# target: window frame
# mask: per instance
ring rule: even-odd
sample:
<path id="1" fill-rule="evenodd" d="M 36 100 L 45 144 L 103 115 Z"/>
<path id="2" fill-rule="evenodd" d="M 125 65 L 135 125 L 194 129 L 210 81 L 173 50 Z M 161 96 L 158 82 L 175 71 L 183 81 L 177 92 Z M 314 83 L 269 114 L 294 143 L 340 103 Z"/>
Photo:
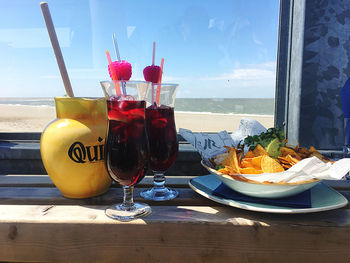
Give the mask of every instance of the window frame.
<path id="1" fill-rule="evenodd" d="M 302 87 L 301 82 L 302 61 L 305 13 L 305 0 L 280 0 L 278 46 L 276 74 L 274 122 L 276 127 L 284 127 L 288 138 L 292 140 L 297 140 L 299 136 L 300 95 Z M 23 172 L 32 174 L 37 173 L 44 174 L 45 170 L 42 164 L 40 154 L 40 132 L 22 132 L 8 133 L 0 133 L 0 162 L 8 162 L 4 169 L 0 169 L 0 173 L 10 173 L 13 166 L 13 171 L 17 173 L 21 169 L 27 165 L 28 169 L 26 168 Z M 194 149 L 190 149 L 184 139 L 180 136 L 180 144 L 184 146 L 180 148 L 180 159 L 187 160 L 187 166 L 191 162 L 195 162 L 199 163 L 200 159 L 199 155 Z M 197 165 L 192 167 L 191 174 L 206 172 Z M 341 151 L 322 151 L 332 157 L 340 156 Z"/>

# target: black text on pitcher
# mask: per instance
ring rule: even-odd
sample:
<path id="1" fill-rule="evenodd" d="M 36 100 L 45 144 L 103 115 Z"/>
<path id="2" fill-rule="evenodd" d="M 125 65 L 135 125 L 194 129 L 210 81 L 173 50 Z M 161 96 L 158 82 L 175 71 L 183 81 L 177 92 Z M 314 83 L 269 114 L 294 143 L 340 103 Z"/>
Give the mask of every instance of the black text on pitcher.
<path id="1" fill-rule="evenodd" d="M 104 145 L 85 146 L 82 142 L 74 142 L 70 147 L 68 151 L 68 155 L 70 159 L 77 163 L 81 163 L 92 162 L 102 161 L 104 158 Z"/>

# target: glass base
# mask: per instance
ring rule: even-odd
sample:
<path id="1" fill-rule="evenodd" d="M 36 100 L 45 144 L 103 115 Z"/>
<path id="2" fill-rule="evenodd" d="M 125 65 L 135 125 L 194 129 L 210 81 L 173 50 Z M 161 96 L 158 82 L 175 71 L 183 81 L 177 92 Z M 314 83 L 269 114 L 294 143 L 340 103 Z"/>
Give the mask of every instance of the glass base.
<path id="1" fill-rule="evenodd" d="M 164 187 L 158 188 L 160 187 L 153 187 L 153 188 L 146 190 L 140 193 L 141 197 L 142 197 L 148 200 L 159 201 L 164 201 L 173 199 L 177 197 L 178 195 L 178 191 Z"/>
<path id="2" fill-rule="evenodd" d="M 152 213 L 151 207 L 146 204 L 142 203 L 134 203 L 134 205 L 130 209 L 126 207 L 121 203 L 121 204 L 112 205 L 105 210 L 105 214 L 109 217 L 116 220 L 123 221 L 129 221 L 142 217 L 146 216 Z"/>

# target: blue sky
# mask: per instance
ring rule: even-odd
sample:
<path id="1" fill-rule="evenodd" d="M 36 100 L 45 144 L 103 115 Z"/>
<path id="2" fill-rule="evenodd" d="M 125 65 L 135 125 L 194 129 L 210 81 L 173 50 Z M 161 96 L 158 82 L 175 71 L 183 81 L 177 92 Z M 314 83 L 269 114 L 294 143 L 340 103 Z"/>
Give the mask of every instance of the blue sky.
<path id="1" fill-rule="evenodd" d="M 103 96 L 99 83 L 100 80 L 108 79 L 107 64 L 105 51 L 109 50 L 114 61 L 115 56 L 111 34 L 116 33 L 122 59 L 129 61 L 133 68 L 132 80 L 143 80 L 142 69 L 151 64 L 153 40 L 157 42 L 156 64 L 160 64 L 161 57 L 165 58 L 163 81 L 181 84 L 176 97 L 227 98 L 274 97 L 278 28 L 278 0 L 182 0 L 178 1 L 168 0 L 47 0 L 49 6 L 75 95 L 88 97 Z M 49 97 L 62 96 L 65 92 L 40 9 L 40 1 L 26 0 L 0 1 L 0 97 Z"/>

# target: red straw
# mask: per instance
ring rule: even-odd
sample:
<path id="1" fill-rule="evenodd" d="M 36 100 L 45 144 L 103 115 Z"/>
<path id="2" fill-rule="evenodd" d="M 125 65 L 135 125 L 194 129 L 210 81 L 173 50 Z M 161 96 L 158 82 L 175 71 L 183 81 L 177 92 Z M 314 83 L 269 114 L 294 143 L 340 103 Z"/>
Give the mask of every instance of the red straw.
<path id="1" fill-rule="evenodd" d="M 117 75 L 112 64 L 112 61 L 110 56 L 109 51 L 106 51 L 107 59 L 108 59 L 109 67 L 111 72 L 113 83 L 114 81 L 116 91 L 116 95 L 119 96 L 121 95 L 121 92 L 118 79 L 117 76 Z"/>
<path id="2" fill-rule="evenodd" d="M 162 80 L 163 68 L 164 62 L 164 58 L 161 59 L 161 64 L 160 68 L 161 66 L 160 74 L 159 78 L 158 85 L 156 93 L 156 103 L 159 107 L 160 98 L 161 84 Z"/>

